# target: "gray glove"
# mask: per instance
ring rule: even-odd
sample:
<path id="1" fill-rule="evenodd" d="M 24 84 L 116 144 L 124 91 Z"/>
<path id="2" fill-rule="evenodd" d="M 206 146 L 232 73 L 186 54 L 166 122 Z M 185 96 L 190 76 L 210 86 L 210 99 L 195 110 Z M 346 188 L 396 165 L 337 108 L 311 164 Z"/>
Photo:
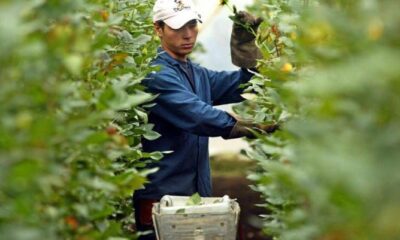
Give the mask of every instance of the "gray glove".
<path id="1" fill-rule="evenodd" d="M 248 29 L 252 29 L 256 33 L 259 26 L 263 20 L 261 17 L 257 18 L 248 13 L 244 11 L 240 11 L 235 15 L 232 18 L 234 22 L 233 27 L 230 44 L 231 46 L 231 53 L 232 63 L 238 67 L 247 68 L 254 68 L 257 64 L 256 60 L 262 58 L 262 53 L 255 44 L 255 40 L 256 36 Z"/>

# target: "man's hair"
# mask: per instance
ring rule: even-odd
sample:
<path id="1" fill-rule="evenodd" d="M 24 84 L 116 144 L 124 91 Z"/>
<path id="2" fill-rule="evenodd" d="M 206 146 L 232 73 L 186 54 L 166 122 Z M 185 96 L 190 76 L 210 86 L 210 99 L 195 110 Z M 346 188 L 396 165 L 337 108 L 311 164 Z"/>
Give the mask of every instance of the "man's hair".
<path id="1" fill-rule="evenodd" d="M 156 21 L 155 24 L 161 28 L 164 29 L 165 23 L 164 21 L 160 20 L 158 21 Z"/>

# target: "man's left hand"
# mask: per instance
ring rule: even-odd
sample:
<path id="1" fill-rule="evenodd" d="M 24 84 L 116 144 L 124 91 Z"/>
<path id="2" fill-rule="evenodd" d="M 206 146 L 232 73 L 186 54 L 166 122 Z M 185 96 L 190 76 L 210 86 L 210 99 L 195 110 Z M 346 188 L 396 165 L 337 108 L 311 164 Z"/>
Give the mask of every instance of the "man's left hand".
<path id="1" fill-rule="evenodd" d="M 257 63 L 257 59 L 262 58 L 262 53 L 258 48 L 255 43 L 257 29 L 264 19 L 260 18 L 257 18 L 245 11 L 239 11 L 233 18 L 234 22 L 233 27 L 231 38 L 231 53 L 232 63 L 238 67 L 247 68 L 254 68 Z"/>

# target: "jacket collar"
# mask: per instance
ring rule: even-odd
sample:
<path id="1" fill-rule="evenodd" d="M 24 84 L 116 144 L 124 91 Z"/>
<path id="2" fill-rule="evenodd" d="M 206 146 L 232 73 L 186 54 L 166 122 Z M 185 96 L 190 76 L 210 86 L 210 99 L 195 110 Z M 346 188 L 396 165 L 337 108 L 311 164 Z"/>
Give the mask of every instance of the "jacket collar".
<path id="1" fill-rule="evenodd" d="M 180 63 L 179 61 L 175 59 L 170 55 L 161 47 L 160 46 L 157 50 L 157 58 L 164 60 L 173 65 L 178 66 L 180 65 Z M 188 63 L 191 64 L 193 63 L 191 61 L 188 57 Z"/>

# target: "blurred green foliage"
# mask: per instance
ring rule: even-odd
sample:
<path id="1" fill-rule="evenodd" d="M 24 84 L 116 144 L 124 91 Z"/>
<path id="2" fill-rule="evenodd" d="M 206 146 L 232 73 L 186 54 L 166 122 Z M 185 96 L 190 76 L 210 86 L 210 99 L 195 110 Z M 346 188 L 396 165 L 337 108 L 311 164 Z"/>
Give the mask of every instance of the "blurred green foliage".
<path id="1" fill-rule="evenodd" d="M 212 177 L 246 177 L 248 173 L 256 168 L 256 163 L 253 161 L 251 161 L 242 154 L 236 153 L 221 153 L 210 156 L 210 160 Z"/>
<path id="2" fill-rule="evenodd" d="M 148 122 L 144 107 L 154 97 L 145 92 L 139 81 L 153 69 L 149 64 L 158 44 L 153 37 L 149 2 L 130 0 L 122 1 L 100 0 L 59 1 L 49 0 L 7 0 L 0 3 L 0 222 L 0 239 L 25 239 L 115 239 L 134 238 L 129 229 L 133 221 L 129 197 L 134 189 L 141 188 L 149 171 L 137 170 L 146 163 L 137 161 L 142 158 L 158 160 L 163 154 L 141 152 L 140 137 L 154 139 L 159 136 Z"/>
<path id="3" fill-rule="evenodd" d="M 249 157 L 258 161 L 259 169 L 248 177 L 255 181 L 254 189 L 264 194 L 265 206 L 271 213 L 265 217 L 265 231 L 276 239 L 293 240 L 400 239 L 399 207 L 400 197 L 400 178 L 398 172 L 400 168 L 400 69 L 400 17 L 398 13 L 399 1 L 375 0 L 341 1 L 337 0 L 256 0 L 250 12 L 265 18 L 258 35 L 258 43 L 264 54 L 264 59 L 260 60 L 260 72 L 247 87 L 257 92 L 257 97 L 236 108 L 243 116 L 251 117 L 260 122 L 283 122 L 282 131 L 270 136 L 261 135 L 251 143 L 253 149 L 248 152 Z"/>

